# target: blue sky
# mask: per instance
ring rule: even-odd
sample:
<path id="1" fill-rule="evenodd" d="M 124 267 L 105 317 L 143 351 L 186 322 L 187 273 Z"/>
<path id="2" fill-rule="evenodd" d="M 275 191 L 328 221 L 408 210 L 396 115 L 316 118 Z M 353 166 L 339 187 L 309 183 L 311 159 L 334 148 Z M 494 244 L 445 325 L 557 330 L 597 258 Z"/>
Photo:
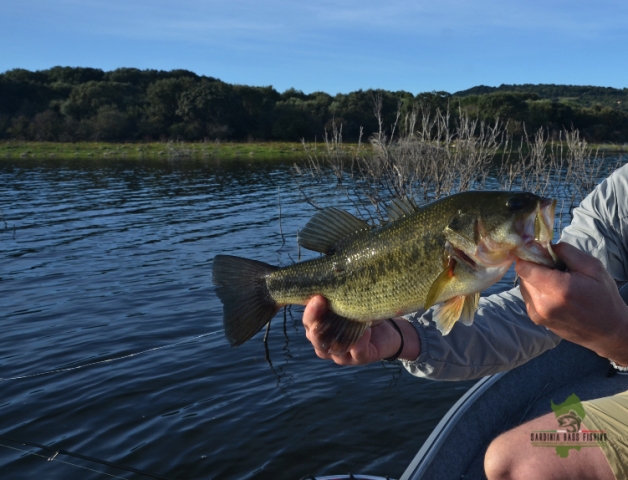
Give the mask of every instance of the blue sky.
<path id="1" fill-rule="evenodd" d="M 165 69 L 183 68 L 232 83 L 252 85 L 271 85 L 280 91 L 293 87 L 308 93 L 319 90 L 332 94 L 370 88 L 419 92 L 438 90 L 453 92 L 479 85 L 542 83 L 628 87 L 628 3 L 624 0 L 524 0 L 292 0 L 0 0 L 0 72 L 14 68 L 43 69 L 58 65 L 97 67 L 107 70 L 123 67 Z"/>

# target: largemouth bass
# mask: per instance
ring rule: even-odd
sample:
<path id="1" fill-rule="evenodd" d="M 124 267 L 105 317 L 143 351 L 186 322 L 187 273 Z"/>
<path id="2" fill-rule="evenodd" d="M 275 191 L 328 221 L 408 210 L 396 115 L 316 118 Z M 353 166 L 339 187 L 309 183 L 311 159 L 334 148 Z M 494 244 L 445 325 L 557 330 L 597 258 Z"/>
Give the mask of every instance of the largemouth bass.
<path id="1" fill-rule="evenodd" d="M 478 306 L 479 293 L 502 278 L 516 257 L 552 267 L 557 263 L 551 248 L 556 201 L 523 192 L 462 192 L 418 208 L 412 201 L 395 200 L 388 207 L 388 223 L 375 228 L 347 212 L 334 208 L 323 209 L 314 215 L 299 234 L 299 245 L 326 255 L 281 268 L 261 262 L 232 256 L 218 255 L 213 260 L 213 278 L 218 296 L 223 303 L 224 325 L 227 338 L 234 347 L 246 342 L 268 323 L 281 307 L 290 304 L 305 304 L 318 293 L 327 299 L 330 312 L 318 326 L 326 349 L 335 354 L 343 354 L 358 340 L 367 327 L 385 319 L 410 313 L 437 305 L 432 318 L 442 334 L 447 335 L 457 321 L 470 326 Z"/>

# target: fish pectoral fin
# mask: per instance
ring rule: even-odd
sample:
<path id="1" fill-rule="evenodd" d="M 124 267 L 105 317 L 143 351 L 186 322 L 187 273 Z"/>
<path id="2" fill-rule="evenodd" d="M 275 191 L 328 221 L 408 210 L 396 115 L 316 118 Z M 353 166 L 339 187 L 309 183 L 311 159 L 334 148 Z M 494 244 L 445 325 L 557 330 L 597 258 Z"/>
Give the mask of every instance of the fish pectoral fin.
<path id="1" fill-rule="evenodd" d="M 448 335 L 456 322 L 459 320 L 463 311 L 466 298 L 466 296 L 462 295 L 454 297 L 441 305 L 437 306 L 434 311 L 432 318 L 436 326 L 443 336 Z"/>
<path id="2" fill-rule="evenodd" d="M 316 326 L 316 335 L 319 341 L 315 348 L 334 355 L 343 355 L 360 339 L 365 330 L 371 324 L 355 321 L 341 316 L 329 310 L 328 310 Z"/>
<path id="3" fill-rule="evenodd" d="M 480 293 L 478 293 L 467 295 L 465 297 L 464 303 L 461 314 L 459 319 L 463 324 L 470 327 L 473 323 L 475 312 L 477 311 L 479 303 Z"/>
<path id="4" fill-rule="evenodd" d="M 438 302 L 443 292 L 454 277 L 454 273 L 455 261 L 452 261 L 439 275 L 432 284 L 425 299 L 424 308 L 427 310 Z"/>
<path id="5" fill-rule="evenodd" d="M 454 297 L 435 308 L 432 318 L 441 334 L 444 336 L 449 334 L 455 323 L 459 320 L 466 326 L 471 326 L 473 322 L 474 316 L 478 308 L 480 293 L 466 295 L 461 295 Z"/>
<path id="6" fill-rule="evenodd" d="M 303 229 L 298 232 L 298 244 L 304 248 L 314 251 L 326 254 L 331 253 L 339 242 L 357 232 L 371 229 L 368 223 L 343 210 L 338 209 L 331 207 L 319 211 L 309 220 Z"/>

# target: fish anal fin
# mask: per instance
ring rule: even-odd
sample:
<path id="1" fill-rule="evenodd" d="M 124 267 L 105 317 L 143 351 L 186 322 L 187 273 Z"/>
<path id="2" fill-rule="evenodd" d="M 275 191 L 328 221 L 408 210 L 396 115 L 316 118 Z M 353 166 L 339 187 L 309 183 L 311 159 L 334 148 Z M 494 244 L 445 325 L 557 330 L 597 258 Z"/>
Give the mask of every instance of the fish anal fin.
<path id="1" fill-rule="evenodd" d="M 310 250 L 326 254 L 331 253 L 336 245 L 344 239 L 360 231 L 367 230 L 371 228 L 368 223 L 343 210 L 338 209 L 331 207 L 319 211 L 309 220 L 303 229 L 299 231 L 298 238 L 299 245 Z"/>
<path id="2" fill-rule="evenodd" d="M 440 297 L 454 277 L 454 271 L 455 261 L 451 259 L 446 267 L 438 276 L 434 281 L 431 286 L 426 297 L 424 307 L 426 310 L 438 303 Z"/>
<path id="3" fill-rule="evenodd" d="M 360 339 L 365 330 L 370 325 L 367 323 L 354 321 L 328 310 L 316 326 L 316 335 L 319 341 L 315 348 L 335 355 L 343 355 Z"/>
<path id="4" fill-rule="evenodd" d="M 467 295 L 465 297 L 463 308 L 459 320 L 465 325 L 470 327 L 473 323 L 475 312 L 477 311 L 479 303 L 480 293 L 478 293 Z"/>
<path id="5" fill-rule="evenodd" d="M 454 325 L 460 318 L 465 305 L 466 296 L 462 295 L 453 298 L 435 308 L 432 318 L 436 326 L 443 336 L 448 335 Z"/>

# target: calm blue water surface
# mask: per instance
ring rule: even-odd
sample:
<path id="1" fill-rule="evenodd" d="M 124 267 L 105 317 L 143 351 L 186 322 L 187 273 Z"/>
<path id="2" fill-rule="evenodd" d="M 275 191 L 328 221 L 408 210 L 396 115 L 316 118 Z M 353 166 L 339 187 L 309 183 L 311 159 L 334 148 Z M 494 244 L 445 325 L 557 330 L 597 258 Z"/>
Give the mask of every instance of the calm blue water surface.
<path id="1" fill-rule="evenodd" d="M 315 211 L 302 200 L 289 171 L 291 163 L 235 161 L 11 160 L 0 160 L 0 312 L 0 436 L 42 444 L 179 479 L 298 479 L 308 474 L 361 473 L 399 477 L 443 414 L 473 383 L 446 383 L 415 379 L 398 364 L 377 363 L 361 368 L 340 367 L 317 358 L 305 337 L 299 307 L 278 315 L 271 324 L 267 357 L 261 334 L 239 348 L 231 348 L 222 334 L 221 306 L 213 290 L 211 262 L 216 253 L 230 253 L 284 266 L 297 259 L 296 233 Z M 41 478 L 66 479 L 144 478 L 121 470 L 62 455 L 48 463 L 49 452 L 0 439 L 0 478 L 23 479 Z M 313 186 L 311 190 L 323 206 L 344 202 L 333 186 Z M 505 289 L 512 279 L 505 279 L 496 289 Z M 280 234 L 278 199 L 285 245 Z"/>

